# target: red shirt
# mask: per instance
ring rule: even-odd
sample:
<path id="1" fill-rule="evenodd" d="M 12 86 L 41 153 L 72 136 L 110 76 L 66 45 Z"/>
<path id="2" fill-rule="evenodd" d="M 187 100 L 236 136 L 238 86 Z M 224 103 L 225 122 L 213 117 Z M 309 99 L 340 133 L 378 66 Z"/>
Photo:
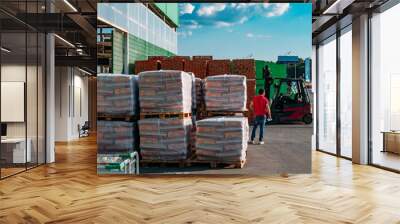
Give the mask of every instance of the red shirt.
<path id="1" fill-rule="evenodd" d="M 269 104 L 268 100 L 265 96 L 261 95 L 258 95 L 253 98 L 253 103 L 254 111 L 256 116 L 264 116 L 266 115 L 268 111 L 267 110 L 267 105 Z"/>

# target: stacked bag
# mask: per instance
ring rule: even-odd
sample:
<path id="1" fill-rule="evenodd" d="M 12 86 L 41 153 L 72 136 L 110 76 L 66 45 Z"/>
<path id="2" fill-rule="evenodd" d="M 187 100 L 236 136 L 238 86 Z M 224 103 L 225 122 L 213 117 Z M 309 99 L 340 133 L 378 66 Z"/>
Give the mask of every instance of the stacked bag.
<path id="1" fill-rule="evenodd" d="M 196 142 L 196 158 L 200 161 L 214 161 L 224 163 L 231 163 L 244 161 L 246 157 L 247 144 L 249 132 L 249 128 L 247 118 L 243 117 L 213 117 L 197 121 Z"/>
<path id="2" fill-rule="evenodd" d="M 98 114 L 97 129 L 97 142 L 98 148 L 97 161 L 98 163 L 97 168 L 99 174 L 117 174 L 115 173 L 125 174 L 132 171 L 130 168 L 133 161 L 132 154 L 137 148 L 138 144 L 138 128 L 137 121 L 133 119 L 130 121 L 124 121 L 121 117 L 130 118 L 138 115 L 139 110 L 138 105 L 138 77 L 133 75 L 111 74 L 99 74 L 97 77 L 97 110 Z"/>
<path id="3" fill-rule="evenodd" d="M 151 71 L 139 73 L 139 86 L 140 108 L 141 113 L 164 113 L 168 112 L 175 113 L 191 113 L 192 107 L 192 84 L 193 80 L 192 76 L 185 72 L 171 70 Z"/>
<path id="4" fill-rule="evenodd" d="M 103 115 L 137 115 L 139 111 L 138 110 L 138 76 L 129 75 L 107 74 L 100 74 L 97 79 L 97 110 L 98 114 Z"/>
<path id="5" fill-rule="evenodd" d="M 205 101 L 206 107 L 208 111 L 246 111 L 246 103 L 247 99 L 246 94 L 247 94 L 246 87 L 246 77 L 242 75 L 235 75 L 229 74 L 227 75 L 222 75 L 210 76 L 205 79 Z"/>
<path id="6" fill-rule="evenodd" d="M 181 71 L 165 70 L 155 71 L 143 72 L 139 74 L 139 82 L 140 110 L 143 115 L 149 114 L 150 115 L 167 113 L 176 114 L 192 112 L 192 96 L 195 92 L 193 86 L 195 80 L 193 75 Z M 177 117 L 164 119 L 156 118 L 144 118 L 139 121 L 139 130 L 141 155 L 143 160 L 160 162 L 167 161 L 181 161 L 186 159 L 188 155 L 188 150 L 190 139 L 190 131 L 192 127 L 192 121 L 190 117 Z"/>
<path id="7" fill-rule="evenodd" d="M 190 139 L 190 131 L 192 127 L 192 122 L 190 118 L 182 118 L 184 119 L 177 118 L 161 119 L 157 118 L 139 119 L 140 146 L 142 159 L 156 161 L 178 161 L 185 160 L 187 157 L 188 148 Z"/>

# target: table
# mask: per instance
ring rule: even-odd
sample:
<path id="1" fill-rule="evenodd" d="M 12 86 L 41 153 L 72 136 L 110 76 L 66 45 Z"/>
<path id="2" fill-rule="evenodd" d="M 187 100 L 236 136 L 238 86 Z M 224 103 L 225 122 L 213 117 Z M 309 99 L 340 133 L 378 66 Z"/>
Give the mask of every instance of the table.
<path id="1" fill-rule="evenodd" d="M 381 152 L 390 152 L 398 154 L 400 154 L 400 131 L 387 131 L 383 132 L 380 133 L 383 133 L 383 151 Z"/>
<path id="2" fill-rule="evenodd" d="M 2 158 L 5 158 L 7 162 L 17 164 L 29 162 L 31 162 L 31 156 L 32 158 L 31 149 L 32 142 L 30 138 L 24 139 L 26 138 L 4 138 L 6 139 L 1 139 L 1 141 L 2 153 L 1 151 Z M 28 143 L 25 152 L 25 148 L 26 142 Z"/>

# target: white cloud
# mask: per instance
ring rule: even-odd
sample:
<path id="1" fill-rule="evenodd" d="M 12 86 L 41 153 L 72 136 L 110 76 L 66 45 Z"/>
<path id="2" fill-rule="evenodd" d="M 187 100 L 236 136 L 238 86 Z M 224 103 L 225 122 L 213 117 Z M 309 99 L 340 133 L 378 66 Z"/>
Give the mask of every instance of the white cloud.
<path id="1" fill-rule="evenodd" d="M 260 34 L 246 33 L 246 37 L 253 39 L 267 39 L 272 37 L 269 35 Z"/>
<path id="2" fill-rule="evenodd" d="M 250 38 L 253 38 L 254 36 L 254 34 L 252 33 L 247 33 L 246 36 Z"/>
<path id="3" fill-rule="evenodd" d="M 195 6 L 190 3 L 186 3 L 182 5 L 180 12 L 181 15 L 188 14 L 192 14 L 193 10 L 194 12 Z"/>
<path id="4" fill-rule="evenodd" d="M 249 17 L 245 16 L 243 17 L 239 20 L 239 24 L 241 24 L 245 23 L 248 19 L 248 18 Z"/>
<path id="5" fill-rule="evenodd" d="M 202 27 L 198 22 L 194 20 L 190 20 L 190 22 L 189 20 L 185 26 L 186 28 L 191 29 L 198 29 Z"/>
<path id="6" fill-rule="evenodd" d="M 272 11 L 268 12 L 266 16 L 269 17 L 281 16 L 289 10 L 290 4 L 288 3 L 275 3 L 273 6 L 273 7 Z"/>
<path id="7" fill-rule="evenodd" d="M 264 10 L 265 9 L 266 9 L 270 7 L 271 5 L 271 3 L 263 3 Z"/>
<path id="8" fill-rule="evenodd" d="M 239 9 L 251 7 L 257 5 L 257 3 L 238 3 L 236 6 L 237 9 Z"/>
<path id="9" fill-rule="evenodd" d="M 226 8 L 226 4 L 224 3 L 212 3 L 214 4 L 205 5 L 200 8 L 197 12 L 198 15 L 201 16 L 211 16 L 218 12 L 222 11 Z"/>
<path id="10" fill-rule="evenodd" d="M 178 35 L 182 36 L 184 38 L 192 36 L 193 32 L 192 34 L 192 31 L 181 31 L 183 32 L 178 32 Z"/>
<path id="11" fill-rule="evenodd" d="M 239 21 L 235 22 L 217 21 L 215 21 L 214 25 L 216 25 L 214 26 L 218 28 L 225 27 L 230 27 L 236 25 L 245 23 L 248 19 L 249 18 L 245 16 L 241 18 L 240 17 Z"/>
<path id="12" fill-rule="evenodd" d="M 234 23 L 232 23 L 221 21 L 216 21 L 215 24 L 215 26 L 219 28 L 224 27 L 229 27 L 234 25 Z"/>

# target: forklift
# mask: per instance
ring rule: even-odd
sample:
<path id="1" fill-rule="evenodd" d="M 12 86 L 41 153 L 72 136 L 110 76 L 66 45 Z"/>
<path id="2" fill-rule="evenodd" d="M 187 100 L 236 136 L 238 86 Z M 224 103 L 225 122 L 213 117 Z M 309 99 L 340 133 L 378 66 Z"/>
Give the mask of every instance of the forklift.
<path id="1" fill-rule="evenodd" d="M 276 124 L 293 122 L 298 121 L 304 122 L 306 124 L 311 124 L 313 120 L 311 110 L 311 106 L 309 94 L 306 89 L 303 79 L 295 78 L 271 78 L 269 70 L 267 66 L 264 70 L 265 84 L 265 88 L 266 96 L 270 102 L 270 107 L 272 115 L 272 120 L 270 123 Z"/>

